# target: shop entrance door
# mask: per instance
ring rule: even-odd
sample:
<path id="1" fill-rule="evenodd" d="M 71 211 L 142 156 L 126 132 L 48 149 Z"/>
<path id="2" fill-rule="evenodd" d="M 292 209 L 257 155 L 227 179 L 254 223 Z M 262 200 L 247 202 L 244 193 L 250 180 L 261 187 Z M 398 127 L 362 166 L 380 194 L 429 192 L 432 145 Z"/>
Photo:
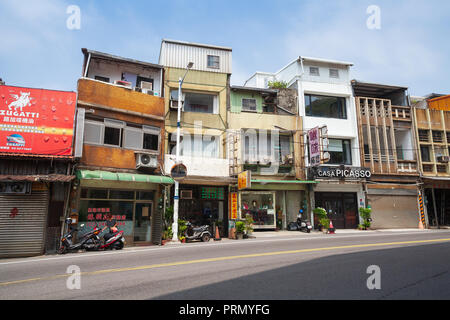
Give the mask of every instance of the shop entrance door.
<path id="1" fill-rule="evenodd" d="M 137 202 L 135 207 L 134 228 L 134 242 L 151 242 L 151 219 L 153 204 L 152 202 L 145 202 L 141 203 Z"/>
<path id="2" fill-rule="evenodd" d="M 338 193 L 332 192 L 328 193 L 322 192 L 315 192 L 315 203 L 316 207 L 322 207 L 327 211 L 328 217 L 333 222 L 333 226 L 338 229 L 347 229 L 356 228 L 358 224 L 357 205 L 356 193 Z"/>

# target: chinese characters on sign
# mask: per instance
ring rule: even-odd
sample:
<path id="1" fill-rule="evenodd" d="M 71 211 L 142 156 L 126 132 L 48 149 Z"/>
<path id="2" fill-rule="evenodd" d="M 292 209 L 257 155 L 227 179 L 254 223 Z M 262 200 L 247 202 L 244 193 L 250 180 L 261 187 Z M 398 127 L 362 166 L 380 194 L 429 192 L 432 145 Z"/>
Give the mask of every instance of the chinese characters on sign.
<path id="1" fill-rule="evenodd" d="M 238 175 L 238 189 L 240 190 L 244 189 L 251 188 L 251 171 L 244 171 Z"/>
<path id="2" fill-rule="evenodd" d="M 229 217 L 233 220 L 237 219 L 238 209 L 238 201 L 237 196 L 238 196 L 236 192 L 232 192 L 234 193 L 230 193 L 231 207 L 231 217 Z"/>
<path id="3" fill-rule="evenodd" d="M 320 165 L 320 146 L 319 142 L 320 140 L 319 129 L 320 128 L 316 127 L 308 131 L 309 145 L 310 161 L 310 165 L 312 166 L 316 166 Z"/>
<path id="4" fill-rule="evenodd" d="M 0 86 L 0 152 L 36 154 L 43 155 L 63 155 L 68 156 L 72 155 L 72 145 L 74 118 L 76 102 L 76 93 L 72 92 L 27 88 L 8 86 Z"/>
<path id="5" fill-rule="evenodd" d="M 95 226 L 95 223 L 90 221 L 99 221 L 106 220 L 107 218 L 107 214 L 110 213 L 110 208 L 88 208 L 88 212 L 87 219 L 88 221 L 87 226 Z M 126 215 L 112 215 L 112 219 L 116 219 L 118 227 L 119 226 L 125 226 Z M 100 223 L 100 225 L 104 225 L 104 223 Z"/>

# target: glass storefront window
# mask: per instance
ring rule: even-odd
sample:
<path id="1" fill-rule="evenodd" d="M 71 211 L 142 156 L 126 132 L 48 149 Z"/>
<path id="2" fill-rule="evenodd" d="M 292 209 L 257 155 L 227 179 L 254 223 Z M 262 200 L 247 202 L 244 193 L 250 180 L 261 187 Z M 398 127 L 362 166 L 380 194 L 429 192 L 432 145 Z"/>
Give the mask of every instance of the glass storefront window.
<path id="1" fill-rule="evenodd" d="M 241 200 L 240 202 L 241 208 L 241 218 L 244 219 L 246 214 L 250 214 L 254 220 L 253 229 L 264 228 L 275 228 L 275 192 L 241 192 L 240 196 Z"/>
<path id="2" fill-rule="evenodd" d="M 81 196 L 79 204 L 79 208 L 78 227 L 82 233 L 92 230 L 96 224 L 102 229 L 106 224 L 106 216 L 110 213 L 117 222 L 119 230 L 124 230 L 124 236 L 128 236 L 137 241 L 150 241 L 150 233 L 152 210 L 152 206 L 154 195 L 154 191 L 137 191 L 109 189 L 91 189 L 85 188 L 81 190 Z M 81 224 L 86 225 L 80 229 Z"/>

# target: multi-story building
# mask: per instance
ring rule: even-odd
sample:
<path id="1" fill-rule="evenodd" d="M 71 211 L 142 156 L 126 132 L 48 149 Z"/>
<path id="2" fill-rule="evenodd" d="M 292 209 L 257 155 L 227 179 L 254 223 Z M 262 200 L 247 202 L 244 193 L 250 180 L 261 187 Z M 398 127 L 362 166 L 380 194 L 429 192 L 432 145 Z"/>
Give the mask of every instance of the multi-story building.
<path id="1" fill-rule="evenodd" d="M 303 169 L 302 147 L 302 121 L 297 115 L 298 96 L 297 90 L 289 89 L 278 89 L 231 86 L 230 101 L 230 107 L 228 117 L 228 142 L 230 166 L 230 175 L 235 178 L 243 171 L 251 171 L 251 187 L 244 190 L 238 190 L 238 217 L 244 219 L 246 214 L 251 214 L 254 222 L 253 229 L 266 229 L 285 228 L 288 223 L 295 220 L 300 209 L 307 209 L 307 183 Z"/>
<path id="2" fill-rule="evenodd" d="M 179 218 L 192 221 L 196 223 L 209 223 L 218 222 L 226 232 L 228 217 L 228 187 L 230 183 L 229 168 L 226 153 L 227 107 L 229 103 L 229 88 L 231 71 L 232 48 L 217 46 L 162 39 L 159 64 L 164 66 L 165 120 L 166 135 L 164 139 L 167 152 L 165 156 L 165 171 L 169 173 L 176 160 L 176 142 L 179 80 L 186 75 L 182 84 L 182 99 L 180 150 L 180 161 L 187 167 L 187 176 L 180 184 Z M 186 68 L 192 62 L 192 68 Z"/>
<path id="3" fill-rule="evenodd" d="M 355 228 L 359 223 L 359 216 L 358 207 L 365 207 L 365 200 L 362 181 L 366 179 L 360 177 L 361 167 L 359 148 L 357 120 L 349 74 L 352 63 L 346 62 L 304 57 L 299 57 L 275 73 L 258 72 L 245 82 L 245 86 L 267 87 L 269 81 L 284 81 L 287 87 L 298 91 L 298 108 L 296 112 L 301 118 L 303 133 L 315 128 L 320 128 L 324 144 L 321 148 L 322 160 L 320 166 L 314 166 L 310 163 L 307 139 L 304 137 L 304 153 L 299 155 L 305 157 L 303 162 L 308 170 L 307 174 L 308 180 L 314 179 L 316 183 L 310 185 L 310 200 L 311 206 L 308 211 L 313 220 L 312 208 L 320 206 L 326 209 L 336 228 Z M 341 175 L 340 172 L 347 172 L 347 175 Z M 325 166 L 324 159 L 329 159 Z"/>
<path id="4" fill-rule="evenodd" d="M 0 86 L 0 257 L 30 256 L 56 252 L 62 227 L 61 222 L 67 209 L 66 199 L 73 179 L 74 157 L 73 137 L 74 133 L 74 120 L 76 104 L 76 93 L 72 92 L 11 86 L 2 84 Z"/>
<path id="5" fill-rule="evenodd" d="M 160 204 L 164 196 L 164 189 L 174 183 L 172 179 L 163 175 L 163 168 L 165 148 L 164 141 L 165 130 L 164 126 L 163 67 L 159 65 L 116 56 L 82 48 L 84 59 L 82 76 L 78 81 L 77 121 L 84 133 L 77 136 L 77 140 L 83 142 L 75 155 L 80 158 L 76 173 L 78 179 L 75 189 L 72 193 L 71 202 L 72 216 L 78 220 L 78 224 L 82 223 L 90 227 L 98 220 L 103 220 L 106 213 L 111 213 L 118 222 L 119 229 L 123 230 L 127 245 L 161 243 L 162 215 Z"/>
<path id="6" fill-rule="evenodd" d="M 421 173 L 421 188 L 423 195 L 427 218 L 425 224 L 435 227 L 446 226 L 450 225 L 450 169 L 449 165 L 450 147 L 450 95 L 439 95 L 433 94 L 415 104 L 413 110 L 416 132 L 416 144 L 419 151 L 418 154 L 419 166 Z"/>
<path id="7" fill-rule="evenodd" d="M 372 175 L 365 185 L 367 203 L 372 209 L 372 228 L 417 228 L 421 219 L 418 199 L 419 191 L 417 182 L 419 175 L 417 154 L 415 146 L 415 127 L 407 87 L 368 83 L 352 80 L 352 84 L 354 93 L 359 132 L 359 148 L 362 165 L 370 169 Z"/>

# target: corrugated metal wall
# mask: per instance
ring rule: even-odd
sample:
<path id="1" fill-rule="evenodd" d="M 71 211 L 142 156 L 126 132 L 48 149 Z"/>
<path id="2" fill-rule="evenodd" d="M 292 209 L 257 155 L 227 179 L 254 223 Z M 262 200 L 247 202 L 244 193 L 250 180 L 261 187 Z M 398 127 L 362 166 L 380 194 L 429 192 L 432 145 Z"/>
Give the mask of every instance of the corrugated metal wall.
<path id="1" fill-rule="evenodd" d="M 168 42 L 163 42 L 161 48 L 160 60 L 159 63 L 165 67 L 169 67 L 185 69 L 189 62 L 194 62 L 193 70 L 196 70 L 232 74 L 232 52 L 228 50 L 224 50 L 184 44 L 180 44 Z M 220 67 L 217 69 L 207 67 L 207 56 L 209 55 L 220 56 Z"/>
<path id="2" fill-rule="evenodd" d="M 0 195 L 0 258 L 39 255 L 43 253 L 44 249 L 44 238 L 49 198 L 49 194 L 48 190 L 42 190 L 38 191 L 32 191 L 32 195 Z M 10 211 L 15 208 L 19 209 L 17 215 L 12 217 Z"/>

